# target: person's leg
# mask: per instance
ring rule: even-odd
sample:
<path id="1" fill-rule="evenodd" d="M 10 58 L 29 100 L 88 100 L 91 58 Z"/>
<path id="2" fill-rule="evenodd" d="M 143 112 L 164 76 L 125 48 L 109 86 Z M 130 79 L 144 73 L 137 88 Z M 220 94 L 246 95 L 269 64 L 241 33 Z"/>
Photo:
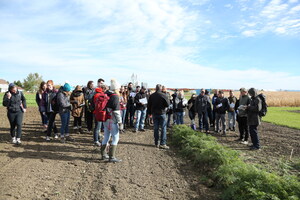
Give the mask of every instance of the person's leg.
<path id="1" fill-rule="evenodd" d="M 60 113 L 61 122 L 61 126 L 60 133 L 61 138 L 64 138 L 65 134 L 65 129 L 67 117 L 66 118 L 66 113 Z"/>
<path id="2" fill-rule="evenodd" d="M 108 121 L 103 122 L 104 130 L 104 137 L 102 141 L 102 145 L 107 145 L 110 139 L 111 135 L 111 130 L 110 126 L 111 120 L 106 120 Z"/>
<path id="3" fill-rule="evenodd" d="M 180 124 L 184 124 L 184 112 L 181 112 L 180 115 L 181 115 L 180 118 Z"/>
<path id="4" fill-rule="evenodd" d="M 232 119 L 233 117 L 232 121 L 233 119 L 232 126 L 232 130 L 235 131 L 236 123 L 236 114 L 237 113 L 233 112 L 233 116 Z"/>
<path id="5" fill-rule="evenodd" d="M 214 109 L 212 112 L 212 124 L 215 130 L 215 126 L 216 124 L 215 125 L 216 117 L 216 112 Z"/>
<path id="6" fill-rule="evenodd" d="M 157 115 L 153 114 L 154 129 L 154 139 L 155 145 L 158 145 L 159 137 L 159 121 L 160 123 L 159 119 L 159 115 Z"/>
<path id="7" fill-rule="evenodd" d="M 146 109 L 141 111 L 140 124 L 139 125 L 141 130 L 143 130 L 145 125 L 146 111 L 148 110 Z"/>
<path id="8" fill-rule="evenodd" d="M 225 114 L 221 114 L 221 116 L 222 128 L 224 135 L 226 132 L 226 123 Z"/>
<path id="9" fill-rule="evenodd" d="M 232 116 L 233 118 L 232 112 L 228 112 L 228 126 L 229 130 L 232 130 L 232 122 L 233 124 L 232 119 L 233 121 Z"/>
<path id="10" fill-rule="evenodd" d="M 50 137 L 51 135 L 52 129 L 55 129 L 53 128 L 55 119 L 55 114 L 53 113 L 48 113 L 46 114 L 50 117 L 47 118 L 49 118 L 47 132 L 47 136 Z M 56 131 L 55 133 L 57 133 Z"/>
<path id="11" fill-rule="evenodd" d="M 99 131 L 100 133 L 102 123 L 95 120 L 95 124 L 93 136 L 94 138 L 94 143 L 100 142 L 99 141 Z"/>
<path id="12" fill-rule="evenodd" d="M 174 110 L 173 115 L 173 124 L 176 124 L 177 120 L 177 116 L 174 108 L 173 112 Z"/>
<path id="13" fill-rule="evenodd" d="M 221 117 L 219 113 L 216 113 L 216 122 L 215 120 L 216 126 L 216 131 L 218 132 L 219 131 L 220 117 Z"/>
<path id="14" fill-rule="evenodd" d="M 198 113 L 199 127 L 200 131 L 204 130 L 203 129 L 203 113 L 201 111 L 199 112 Z"/>
<path id="15" fill-rule="evenodd" d="M 69 110 L 66 114 L 66 121 L 65 132 L 66 136 L 69 136 L 70 135 L 69 128 L 70 117 L 70 113 Z"/>
<path id="16" fill-rule="evenodd" d="M 248 140 L 249 136 L 249 129 L 247 117 L 245 117 L 244 120 L 244 126 L 245 138 L 244 138 L 246 142 Z"/>
<path id="17" fill-rule="evenodd" d="M 134 121 L 135 109 L 133 104 L 130 104 L 130 127 L 134 127 Z"/>
<path id="18" fill-rule="evenodd" d="M 203 115 L 203 125 L 205 129 L 206 132 L 210 131 L 209 130 L 208 115 L 208 114 L 209 113 L 205 112 L 201 115 Z"/>
<path id="19" fill-rule="evenodd" d="M 170 127 L 171 113 L 168 113 L 167 116 L 167 127 Z"/>
<path id="20" fill-rule="evenodd" d="M 112 162 L 121 162 L 122 160 L 117 159 L 116 156 L 116 151 L 119 139 L 119 131 L 118 124 L 112 122 L 111 127 L 112 141 L 109 151 L 109 161 Z"/>
<path id="21" fill-rule="evenodd" d="M 240 135 L 239 140 L 243 140 L 244 136 L 244 132 L 243 121 L 242 117 L 238 117 L 238 126 Z"/>
<path id="22" fill-rule="evenodd" d="M 138 131 L 139 129 L 140 122 L 142 111 L 140 110 L 136 110 L 136 115 L 137 117 L 135 127 L 135 131 Z"/>
<path id="23" fill-rule="evenodd" d="M 20 140 L 22 132 L 22 128 L 23 116 L 23 112 L 18 112 L 16 116 L 16 122 L 17 130 L 17 134 L 16 138 L 17 136 L 17 142 L 19 138 L 19 140 Z"/>
<path id="24" fill-rule="evenodd" d="M 161 140 L 160 145 L 166 145 L 167 141 L 166 128 L 166 116 L 164 113 L 163 115 L 159 115 L 159 124 L 161 128 Z"/>
<path id="25" fill-rule="evenodd" d="M 259 149 L 260 147 L 258 134 L 257 127 L 256 125 L 250 125 L 249 127 L 250 135 L 253 145 L 254 148 Z"/>
<path id="26" fill-rule="evenodd" d="M 7 111 L 7 115 L 10 125 L 10 133 L 12 138 L 16 137 L 15 129 L 16 125 L 15 121 L 15 117 L 14 113 L 8 112 Z"/>

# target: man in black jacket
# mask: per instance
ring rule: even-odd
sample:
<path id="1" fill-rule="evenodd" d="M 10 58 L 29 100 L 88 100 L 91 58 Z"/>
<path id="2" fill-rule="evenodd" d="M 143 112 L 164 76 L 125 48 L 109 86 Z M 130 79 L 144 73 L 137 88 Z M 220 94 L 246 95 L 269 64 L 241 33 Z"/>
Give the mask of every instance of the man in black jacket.
<path id="1" fill-rule="evenodd" d="M 155 143 L 156 147 L 159 147 L 163 149 L 169 149 L 169 148 L 166 144 L 167 140 L 166 131 L 166 111 L 169 106 L 169 101 L 167 97 L 164 93 L 161 92 L 162 87 L 160 84 L 156 84 L 156 92 L 149 96 L 148 109 L 149 115 L 152 115 L 154 123 L 154 135 Z M 159 137 L 159 130 L 160 126 L 161 128 L 160 146 L 158 145 Z"/>
<path id="2" fill-rule="evenodd" d="M 201 133 L 202 131 L 202 130 L 204 127 L 207 134 L 209 131 L 208 119 L 207 108 L 210 104 L 210 102 L 209 97 L 205 95 L 205 91 L 206 90 L 202 89 L 200 94 L 197 97 L 195 101 L 195 110 L 198 115 L 199 123 L 199 128 Z"/>
<path id="3" fill-rule="evenodd" d="M 135 105 L 136 103 L 136 108 L 135 108 L 137 116 L 135 127 L 135 132 L 141 131 L 145 131 L 144 128 L 144 124 L 146 116 L 147 108 L 147 99 L 146 92 L 145 94 L 146 89 L 143 85 L 140 90 L 136 95 L 134 99 Z"/>
<path id="4" fill-rule="evenodd" d="M 221 120 L 223 133 L 224 137 L 226 134 L 226 125 L 225 116 L 226 112 L 229 108 L 229 106 L 228 99 L 224 97 L 224 92 L 221 90 L 219 90 L 218 95 L 218 97 L 216 101 L 216 132 L 217 132 L 221 131 L 219 130 L 220 120 Z"/>

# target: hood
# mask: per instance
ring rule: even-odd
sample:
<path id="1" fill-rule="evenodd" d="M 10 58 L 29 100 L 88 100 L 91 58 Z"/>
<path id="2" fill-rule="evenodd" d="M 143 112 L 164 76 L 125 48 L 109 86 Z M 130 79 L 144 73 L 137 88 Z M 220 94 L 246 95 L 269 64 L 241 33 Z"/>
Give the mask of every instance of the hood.
<path id="1" fill-rule="evenodd" d="M 255 97 L 257 96 L 257 90 L 254 88 L 250 88 L 248 91 L 249 95 Z"/>
<path id="2" fill-rule="evenodd" d="M 74 91 L 78 92 L 77 91 L 83 92 L 82 91 L 82 87 L 78 85 L 77 85 Z"/>

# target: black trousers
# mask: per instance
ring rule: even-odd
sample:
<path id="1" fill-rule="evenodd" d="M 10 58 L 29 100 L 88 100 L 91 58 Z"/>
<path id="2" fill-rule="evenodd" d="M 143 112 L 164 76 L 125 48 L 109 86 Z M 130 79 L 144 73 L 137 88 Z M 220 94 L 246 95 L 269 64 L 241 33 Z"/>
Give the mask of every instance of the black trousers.
<path id="1" fill-rule="evenodd" d="M 247 121 L 247 117 L 238 117 L 238 124 L 240 135 L 240 140 L 248 141 L 249 135 L 249 129 Z"/>
<path id="2" fill-rule="evenodd" d="M 85 118 L 86 116 L 86 123 L 88 131 L 91 131 L 93 128 L 93 122 L 94 114 L 91 112 L 87 111 L 86 114 Z"/>
<path id="3" fill-rule="evenodd" d="M 82 125 L 82 117 L 74 117 L 74 127 L 78 127 L 77 126 L 81 127 Z"/>
<path id="4" fill-rule="evenodd" d="M 51 136 L 52 128 L 54 133 L 58 133 L 58 130 L 55 122 L 55 118 L 57 114 L 57 112 L 50 112 L 52 113 L 47 113 L 48 118 L 49 122 L 48 120 L 47 136 L 51 137 L 49 136 Z"/>
<path id="5" fill-rule="evenodd" d="M 21 138 L 22 130 L 23 113 L 22 111 L 16 112 L 9 112 L 8 110 L 7 116 L 9 120 L 10 125 L 10 129 L 11 137 L 14 137 Z M 17 127 L 17 130 L 16 129 Z M 16 133 L 17 132 L 17 135 Z"/>

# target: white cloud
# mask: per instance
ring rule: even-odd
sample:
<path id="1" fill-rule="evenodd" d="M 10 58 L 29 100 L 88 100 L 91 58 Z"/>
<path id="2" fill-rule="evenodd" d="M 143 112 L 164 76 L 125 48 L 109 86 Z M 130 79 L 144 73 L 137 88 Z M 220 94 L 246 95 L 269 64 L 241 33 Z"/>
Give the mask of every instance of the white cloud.
<path id="1" fill-rule="evenodd" d="M 297 0 L 289 0 L 289 3 L 297 3 L 299 1 Z"/>
<path id="2" fill-rule="evenodd" d="M 243 35 L 247 37 L 252 37 L 256 35 L 256 31 L 254 30 L 245 30 L 247 31 L 243 31 L 242 34 Z"/>

